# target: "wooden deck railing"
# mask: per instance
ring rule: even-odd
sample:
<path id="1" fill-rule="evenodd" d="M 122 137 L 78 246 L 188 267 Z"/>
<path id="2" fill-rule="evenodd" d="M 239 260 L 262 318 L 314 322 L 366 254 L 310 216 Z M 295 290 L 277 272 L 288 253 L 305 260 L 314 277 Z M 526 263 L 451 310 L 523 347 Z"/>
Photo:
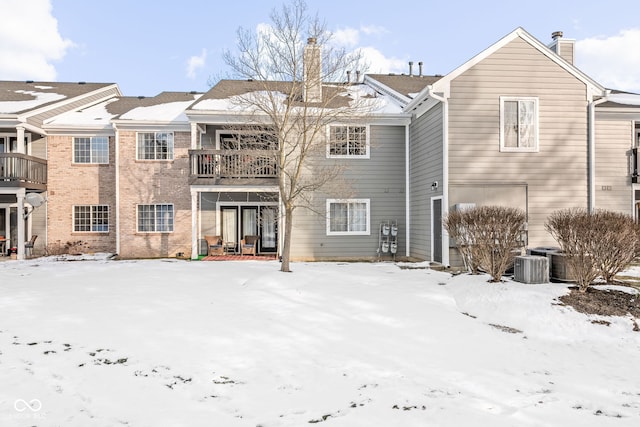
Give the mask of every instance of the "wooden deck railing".
<path id="1" fill-rule="evenodd" d="M 261 150 L 210 150 L 203 149 L 199 150 L 190 150 L 191 176 L 198 178 L 272 178 L 277 177 L 277 155 L 273 151 Z"/>
<path id="2" fill-rule="evenodd" d="M 4 185 L 12 185 L 12 183 L 47 185 L 47 161 L 43 159 L 24 154 L 14 153 L 0 153 L 0 182 Z"/>

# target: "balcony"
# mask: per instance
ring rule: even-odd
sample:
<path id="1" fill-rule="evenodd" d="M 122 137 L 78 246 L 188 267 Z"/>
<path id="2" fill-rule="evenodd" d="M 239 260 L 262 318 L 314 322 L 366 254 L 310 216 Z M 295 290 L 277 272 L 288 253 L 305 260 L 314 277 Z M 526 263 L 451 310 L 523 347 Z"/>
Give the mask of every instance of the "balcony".
<path id="1" fill-rule="evenodd" d="M 21 187 L 39 190 L 46 190 L 47 178 L 47 161 L 43 159 L 24 154 L 14 153 L 0 153 L 0 187 Z"/>
<path id="2" fill-rule="evenodd" d="M 191 184 L 213 183 L 218 184 L 229 184 L 233 183 L 242 184 L 274 181 L 277 176 L 277 153 L 269 150 L 212 150 L 203 149 L 189 151 Z"/>

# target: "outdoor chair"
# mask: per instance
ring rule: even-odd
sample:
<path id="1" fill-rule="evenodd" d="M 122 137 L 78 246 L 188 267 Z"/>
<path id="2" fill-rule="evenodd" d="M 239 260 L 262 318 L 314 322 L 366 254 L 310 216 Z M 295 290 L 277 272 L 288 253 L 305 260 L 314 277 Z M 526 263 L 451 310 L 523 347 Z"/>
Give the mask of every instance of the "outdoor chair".
<path id="1" fill-rule="evenodd" d="M 208 245 L 208 255 L 224 255 L 224 248 L 223 241 L 221 236 L 212 236 L 204 235 Z"/>
<path id="2" fill-rule="evenodd" d="M 241 241 L 241 255 L 250 254 L 255 256 L 257 252 L 256 250 L 258 244 L 259 236 L 255 235 L 246 235 Z"/>
<path id="3" fill-rule="evenodd" d="M 35 242 L 38 236 L 39 235 L 32 235 L 31 239 L 27 242 L 25 244 L 25 254 L 27 257 L 31 257 Z"/>

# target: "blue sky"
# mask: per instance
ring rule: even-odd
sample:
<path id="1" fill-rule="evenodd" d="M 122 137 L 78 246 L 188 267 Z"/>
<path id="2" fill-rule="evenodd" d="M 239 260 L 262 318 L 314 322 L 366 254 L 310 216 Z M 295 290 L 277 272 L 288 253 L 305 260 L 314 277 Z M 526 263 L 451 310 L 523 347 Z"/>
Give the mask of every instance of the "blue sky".
<path id="1" fill-rule="evenodd" d="M 211 76 L 221 76 L 227 71 L 222 58 L 222 50 L 235 48 L 237 27 L 252 29 L 268 21 L 271 10 L 284 2 L 188 0 L 173 1 L 155 0 L 0 0 L 0 15 L 4 18 L 0 31 L 0 80 L 39 80 L 109 82 L 117 82 L 124 94 L 152 96 L 162 91 L 206 91 Z M 544 43 L 550 43 L 552 31 L 560 30 L 577 42 L 576 66 L 605 86 L 640 93 L 640 24 L 637 0 L 610 0 L 606 2 L 589 0 L 483 1 L 432 0 L 366 1 L 307 0 L 307 8 L 325 20 L 340 42 L 349 49 L 364 49 L 371 66 L 370 72 L 408 72 L 408 61 L 423 61 L 425 74 L 446 74 L 518 27 L 522 27 Z"/>

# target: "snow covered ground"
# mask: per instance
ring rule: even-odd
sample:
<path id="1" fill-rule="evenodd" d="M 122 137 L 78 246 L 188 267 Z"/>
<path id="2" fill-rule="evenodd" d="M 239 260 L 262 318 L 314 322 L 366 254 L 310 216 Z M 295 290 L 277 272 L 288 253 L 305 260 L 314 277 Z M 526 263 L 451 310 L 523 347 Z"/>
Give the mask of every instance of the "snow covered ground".
<path id="1" fill-rule="evenodd" d="M 568 290 L 565 284 L 526 285 L 509 281 L 499 284 L 487 283 L 487 276 L 452 275 L 410 265 L 387 263 L 293 263 L 294 274 L 280 273 L 278 262 L 198 262 L 167 260 L 133 261 L 36 259 L 0 263 L 0 426 L 299 426 L 318 423 L 336 426 L 640 426 L 640 332 L 633 332 L 631 318 L 607 318 L 609 326 L 591 322 L 599 317 L 582 315 L 553 301 Z"/>

